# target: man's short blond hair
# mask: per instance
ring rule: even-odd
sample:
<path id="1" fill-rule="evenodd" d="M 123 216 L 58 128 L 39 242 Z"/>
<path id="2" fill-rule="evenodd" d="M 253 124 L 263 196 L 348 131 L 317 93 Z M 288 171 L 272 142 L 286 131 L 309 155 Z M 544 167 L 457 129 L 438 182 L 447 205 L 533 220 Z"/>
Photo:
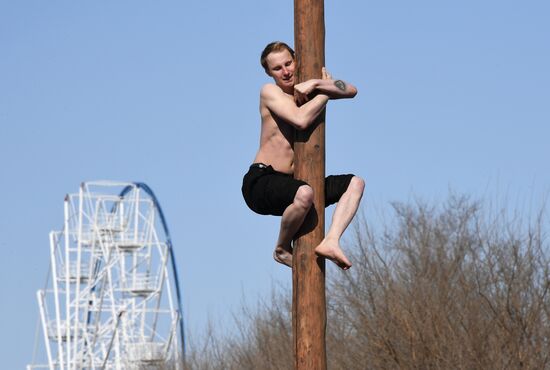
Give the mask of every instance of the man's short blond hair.
<path id="1" fill-rule="evenodd" d="M 290 46 L 283 42 L 279 41 L 269 43 L 262 52 L 260 61 L 262 66 L 267 74 L 269 75 L 269 72 L 267 62 L 267 57 L 270 53 L 275 52 L 279 52 L 284 50 L 288 50 L 292 57 L 293 58 L 295 58 L 295 52 Z"/>

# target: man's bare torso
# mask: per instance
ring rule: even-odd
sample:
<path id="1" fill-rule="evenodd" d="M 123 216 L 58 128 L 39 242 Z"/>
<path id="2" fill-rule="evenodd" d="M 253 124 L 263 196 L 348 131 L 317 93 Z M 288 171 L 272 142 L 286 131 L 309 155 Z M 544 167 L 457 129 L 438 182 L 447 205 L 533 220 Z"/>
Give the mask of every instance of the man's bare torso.
<path id="1" fill-rule="evenodd" d="M 294 165 L 294 130 L 292 126 L 273 114 L 268 108 L 261 97 L 260 102 L 261 126 L 260 147 L 256 155 L 254 162 L 270 165 L 276 170 L 285 173 L 292 174 Z M 294 98 L 288 94 L 285 94 L 288 99 L 294 102 Z"/>

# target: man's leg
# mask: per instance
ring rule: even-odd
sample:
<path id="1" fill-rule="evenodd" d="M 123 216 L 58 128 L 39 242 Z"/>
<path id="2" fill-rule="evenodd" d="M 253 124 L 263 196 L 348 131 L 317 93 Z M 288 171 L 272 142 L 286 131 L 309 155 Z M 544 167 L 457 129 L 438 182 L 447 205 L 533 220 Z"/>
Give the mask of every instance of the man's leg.
<path id="1" fill-rule="evenodd" d="M 311 187 L 307 185 L 301 185 L 298 189 L 294 198 L 293 203 L 286 208 L 282 216 L 281 221 L 279 235 L 273 256 L 276 261 L 292 268 L 292 248 L 291 243 L 295 235 L 298 231 L 311 207 L 313 203 L 313 191 Z"/>
<path id="2" fill-rule="evenodd" d="M 361 178 L 354 176 L 351 180 L 346 191 L 341 197 L 336 206 L 333 216 L 331 225 L 327 234 L 321 243 L 315 249 L 315 253 L 332 261 L 345 270 L 351 268 L 351 263 L 344 254 L 339 244 L 341 236 L 350 223 L 358 208 L 363 192 L 365 184 Z"/>

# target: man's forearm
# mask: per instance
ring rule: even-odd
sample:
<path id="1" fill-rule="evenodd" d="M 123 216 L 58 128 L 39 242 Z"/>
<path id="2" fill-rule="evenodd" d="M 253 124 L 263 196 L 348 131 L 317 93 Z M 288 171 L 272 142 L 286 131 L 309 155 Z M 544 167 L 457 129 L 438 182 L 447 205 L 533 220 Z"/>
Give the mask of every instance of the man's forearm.
<path id="1" fill-rule="evenodd" d="M 296 121 L 295 127 L 300 130 L 306 129 L 308 127 L 314 122 L 318 115 L 322 112 L 326 105 L 329 99 L 329 95 L 320 93 L 322 94 L 317 94 L 317 95 L 300 107 L 298 109 L 299 113 Z"/>
<path id="2" fill-rule="evenodd" d="M 315 90 L 323 94 L 326 94 L 330 99 L 351 98 L 355 97 L 357 93 L 357 89 L 352 85 L 342 80 L 320 79 L 316 81 Z"/>

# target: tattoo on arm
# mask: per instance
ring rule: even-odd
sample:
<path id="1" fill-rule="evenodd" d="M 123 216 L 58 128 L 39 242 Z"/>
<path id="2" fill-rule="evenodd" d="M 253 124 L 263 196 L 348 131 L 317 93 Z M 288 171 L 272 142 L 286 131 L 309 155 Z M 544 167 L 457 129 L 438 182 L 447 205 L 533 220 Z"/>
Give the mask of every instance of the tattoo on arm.
<path id="1" fill-rule="evenodd" d="M 342 91 L 345 91 L 346 89 L 346 85 L 344 81 L 340 80 L 336 80 L 335 82 L 334 80 L 334 85 L 339 89 Z"/>

